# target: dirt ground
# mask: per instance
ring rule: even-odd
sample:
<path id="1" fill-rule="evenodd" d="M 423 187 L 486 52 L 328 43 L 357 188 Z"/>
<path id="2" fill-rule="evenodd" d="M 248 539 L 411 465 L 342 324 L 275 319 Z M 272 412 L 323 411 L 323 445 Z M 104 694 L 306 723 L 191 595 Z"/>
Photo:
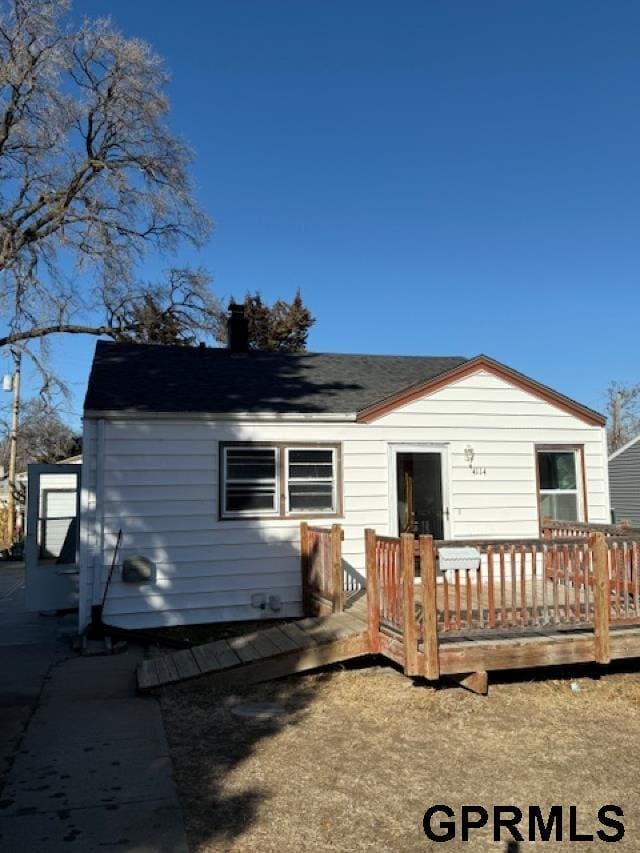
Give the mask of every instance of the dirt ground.
<path id="1" fill-rule="evenodd" d="M 479 697 L 456 687 L 435 688 L 413 682 L 387 666 L 373 666 L 295 677 L 226 694 L 201 684 L 165 690 L 160 700 L 173 755 L 190 844 L 194 853 L 299 851 L 475 851 L 576 850 L 576 843 L 569 843 L 569 805 L 577 806 L 577 830 L 585 835 L 603 827 L 596 821 L 599 807 L 615 803 L 624 809 L 625 838 L 613 848 L 640 852 L 640 672 L 617 672 L 593 679 L 580 672 L 572 690 L 571 678 L 493 683 L 488 697 Z M 456 839 L 444 844 L 427 840 L 422 828 L 423 814 L 431 804 L 449 804 L 459 817 L 461 805 L 516 805 L 527 814 L 528 805 L 563 805 L 565 841 L 509 843 L 506 829 L 499 844 L 493 841 L 490 828 L 472 832 L 470 842 L 460 841 L 459 819 Z M 281 716 L 255 720 L 236 716 L 231 709 L 249 702 L 274 703 Z M 577 844 L 579 849 L 613 849 L 598 839 Z"/>

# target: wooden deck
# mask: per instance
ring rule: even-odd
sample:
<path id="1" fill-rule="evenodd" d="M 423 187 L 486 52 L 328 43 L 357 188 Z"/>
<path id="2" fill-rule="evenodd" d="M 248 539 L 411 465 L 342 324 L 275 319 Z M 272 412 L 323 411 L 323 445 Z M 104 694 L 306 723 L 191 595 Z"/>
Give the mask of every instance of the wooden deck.
<path id="1" fill-rule="evenodd" d="M 597 530 L 588 537 L 561 538 L 556 535 L 538 540 L 473 542 L 478 554 L 477 562 L 441 569 L 440 551 L 453 543 L 434 542 L 431 536 L 391 538 L 366 530 L 366 600 L 359 580 L 346 575 L 341 558 L 341 530 L 337 524 L 328 530 L 301 525 L 303 611 L 314 615 L 277 626 L 268 625 L 250 634 L 224 639 L 143 661 L 138 670 L 138 687 L 142 691 L 205 675 L 226 685 L 255 683 L 370 654 L 383 656 L 402 666 L 407 676 L 421 676 L 434 682 L 444 675 L 453 676 L 472 690 L 487 692 L 487 672 L 593 662 L 605 665 L 619 658 L 640 658 L 640 531 Z"/>
<path id="2" fill-rule="evenodd" d="M 470 672 L 485 672 L 526 669 L 595 662 L 593 630 L 569 628 L 562 631 L 541 631 L 517 636 L 503 636 L 492 637 L 475 635 L 465 638 L 448 638 L 439 645 L 439 675 L 460 675 Z M 620 627 L 610 632 L 610 648 L 607 662 L 631 658 L 640 658 L 640 627 Z"/>
<path id="3" fill-rule="evenodd" d="M 366 604 L 361 599 L 346 610 L 326 616 L 310 617 L 273 627 L 267 626 L 252 633 L 220 640 L 143 661 L 137 669 L 138 690 L 145 691 L 205 675 L 217 677 L 225 685 L 255 683 L 358 657 L 369 652 Z"/>

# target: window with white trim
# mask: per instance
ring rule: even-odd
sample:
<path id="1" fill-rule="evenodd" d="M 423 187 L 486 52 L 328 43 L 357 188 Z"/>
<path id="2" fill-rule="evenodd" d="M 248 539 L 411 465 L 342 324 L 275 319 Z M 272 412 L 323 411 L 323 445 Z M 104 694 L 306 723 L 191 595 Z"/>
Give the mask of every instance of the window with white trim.
<path id="1" fill-rule="evenodd" d="M 289 514 L 305 513 L 309 514 L 322 513 L 334 513 L 336 508 L 335 448 L 287 448 L 287 510 Z"/>
<path id="2" fill-rule="evenodd" d="M 269 516 L 273 517 L 335 515 L 340 513 L 341 500 L 338 491 L 340 453 L 337 445 L 288 445 L 279 443 L 272 445 L 250 444 L 221 444 L 221 486 L 220 490 L 221 518 Z"/>
<path id="3" fill-rule="evenodd" d="M 540 511 L 541 518 L 549 517 L 555 520 L 581 521 L 583 513 L 581 492 L 582 488 L 579 450 L 575 448 L 557 449 L 537 449 L 537 456 Z"/>
<path id="4" fill-rule="evenodd" d="M 278 463 L 278 447 L 226 446 L 224 450 L 224 476 L 223 503 L 225 516 L 252 515 L 277 515 L 279 510 Z"/>

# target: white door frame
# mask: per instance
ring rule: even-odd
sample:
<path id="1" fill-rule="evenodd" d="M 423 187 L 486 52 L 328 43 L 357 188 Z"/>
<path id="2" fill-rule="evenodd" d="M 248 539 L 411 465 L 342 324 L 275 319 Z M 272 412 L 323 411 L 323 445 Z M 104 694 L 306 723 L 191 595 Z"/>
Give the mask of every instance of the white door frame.
<path id="1" fill-rule="evenodd" d="M 450 505 L 449 472 L 449 447 L 447 443 L 410 442 L 404 443 L 399 442 L 388 444 L 389 463 L 388 468 L 389 494 L 389 534 L 394 537 L 399 535 L 398 527 L 397 462 L 397 454 L 402 453 L 423 453 L 440 454 L 441 462 L 442 498 L 443 510 L 443 528 L 445 540 L 453 538 L 452 529 L 452 514 Z"/>

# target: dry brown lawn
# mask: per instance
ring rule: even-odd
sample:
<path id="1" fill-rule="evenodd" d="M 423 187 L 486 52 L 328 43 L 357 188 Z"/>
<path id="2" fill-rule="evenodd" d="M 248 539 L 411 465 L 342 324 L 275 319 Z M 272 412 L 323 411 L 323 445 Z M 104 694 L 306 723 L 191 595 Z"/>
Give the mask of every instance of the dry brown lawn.
<path id="1" fill-rule="evenodd" d="M 640 673 L 610 673 L 598 680 L 579 678 L 580 692 L 572 692 L 569 679 L 493 683 L 488 698 L 476 696 L 454 687 L 437 689 L 410 681 L 389 667 L 346 669 L 286 679 L 225 694 L 195 682 L 188 688 L 168 688 L 161 697 L 190 844 L 194 853 L 296 851 L 385 851 L 576 850 L 576 844 L 539 842 L 508 846 L 506 834 L 500 843 L 493 843 L 489 830 L 473 836 L 471 842 L 452 841 L 445 844 L 428 841 L 422 831 L 422 816 L 429 805 L 443 802 L 457 809 L 463 804 L 527 806 L 561 804 L 566 807 L 565 833 L 568 827 L 568 806 L 578 805 L 580 832 L 596 831 L 598 807 L 609 802 L 624 807 L 625 839 L 614 847 L 599 841 L 577 844 L 577 848 L 640 851 L 640 818 L 637 811 L 640 791 Z M 277 703 L 286 713 L 270 722 L 241 719 L 230 712 L 234 705 L 256 701 Z"/>

